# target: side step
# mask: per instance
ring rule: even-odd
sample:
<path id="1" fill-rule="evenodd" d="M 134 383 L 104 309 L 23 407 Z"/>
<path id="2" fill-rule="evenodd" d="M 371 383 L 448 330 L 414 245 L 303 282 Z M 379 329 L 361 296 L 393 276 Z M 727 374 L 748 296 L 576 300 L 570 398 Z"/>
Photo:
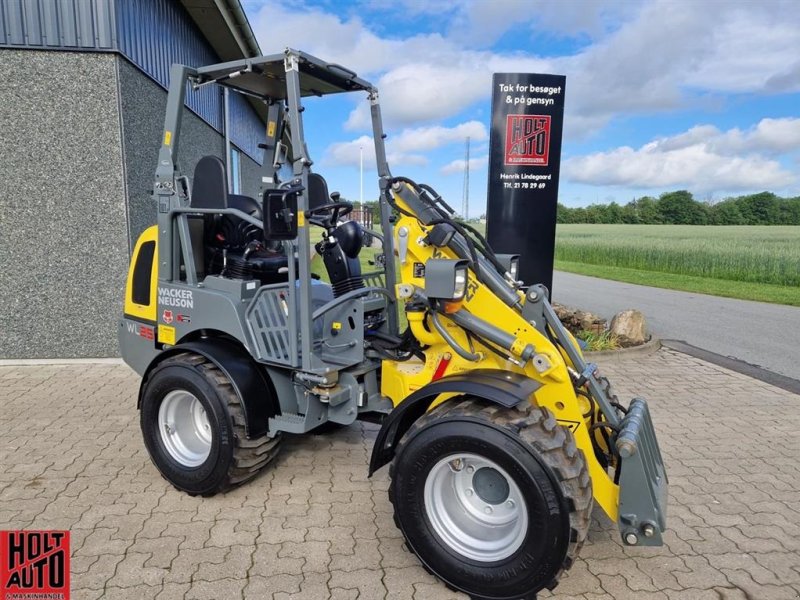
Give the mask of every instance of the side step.
<path id="1" fill-rule="evenodd" d="M 302 434 L 307 432 L 306 423 L 306 415 L 290 413 L 284 413 L 269 419 L 269 431 L 274 432 L 281 431 L 296 434 Z"/>
<path id="2" fill-rule="evenodd" d="M 662 545 L 662 534 L 666 528 L 666 515 L 668 480 L 649 410 L 646 400 L 636 398 L 631 401 L 628 412 L 622 420 L 616 444 L 621 460 L 619 507 L 619 518 L 618 525 L 623 541 L 627 545 L 654 546 Z"/>

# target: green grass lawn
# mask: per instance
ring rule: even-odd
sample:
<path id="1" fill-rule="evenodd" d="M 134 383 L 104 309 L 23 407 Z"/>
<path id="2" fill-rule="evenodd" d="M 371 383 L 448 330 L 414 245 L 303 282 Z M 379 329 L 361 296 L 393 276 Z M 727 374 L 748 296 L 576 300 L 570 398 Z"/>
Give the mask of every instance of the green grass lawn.
<path id="1" fill-rule="evenodd" d="M 800 306 L 800 287 L 783 286 L 733 281 L 625 268 L 621 267 L 594 265 L 556 260 L 555 266 L 557 270 L 618 281 L 662 288 L 707 294 L 718 296 L 796 306 Z"/>
<path id="2" fill-rule="evenodd" d="M 564 271 L 639 284 L 744 299 L 800 306 L 800 227 L 784 226 L 742 226 L 612 225 L 558 225 L 556 247 L 556 268 Z"/>

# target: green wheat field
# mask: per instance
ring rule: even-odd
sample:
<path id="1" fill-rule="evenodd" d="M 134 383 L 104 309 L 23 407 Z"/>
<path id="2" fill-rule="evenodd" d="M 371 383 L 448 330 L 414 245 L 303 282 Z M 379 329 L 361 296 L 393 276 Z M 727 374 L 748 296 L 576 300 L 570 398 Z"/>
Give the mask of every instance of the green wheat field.
<path id="1" fill-rule="evenodd" d="M 557 228 L 556 253 L 556 269 L 639 284 L 800 306 L 800 226 L 714 226 L 560 224 Z"/>

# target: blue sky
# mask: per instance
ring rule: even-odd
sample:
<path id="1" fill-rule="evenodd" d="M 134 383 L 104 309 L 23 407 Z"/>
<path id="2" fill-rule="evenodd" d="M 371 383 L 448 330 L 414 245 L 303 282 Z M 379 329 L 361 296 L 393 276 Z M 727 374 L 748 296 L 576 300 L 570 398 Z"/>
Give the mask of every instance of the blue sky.
<path id="1" fill-rule="evenodd" d="M 613 200 L 624 203 L 637 196 L 687 188 L 700 199 L 715 201 L 731 195 L 767 190 L 783 195 L 800 195 L 800 2 L 795 1 L 645 0 L 583 2 L 564 0 L 309 0 L 303 1 L 241 0 L 264 53 L 274 53 L 289 45 L 351 68 L 380 88 L 391 171 L 432 185 L 456 207 L 461 207 L 464 166 L 464 140 L 471 137 L 470 217 L 485 211 L 491 78 L 493 72 L 534 72 L 566 75 L 566 112 L 559 199 L 572 207 Z M 375 199 L 377 192 L 366 98 L 353 95 L 306 100 L 305 124 L 315 168 L 346 198 L 358 201 L 360 148 L 364 147 L 364 199 Z"/>

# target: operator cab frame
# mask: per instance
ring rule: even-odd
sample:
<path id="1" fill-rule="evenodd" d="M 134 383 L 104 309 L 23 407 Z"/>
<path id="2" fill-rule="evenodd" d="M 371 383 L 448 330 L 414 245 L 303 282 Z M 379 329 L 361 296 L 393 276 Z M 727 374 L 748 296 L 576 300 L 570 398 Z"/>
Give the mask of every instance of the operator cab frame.
<path id="1" fill-rule="evenodd" d="M 328 63 L 289 48 L 284 53 L 229 62 L 195 69 L 184 65 L 173 65 L 162 141 L 153 192 L 158 208 L 159 282 L 202 287 L 208 276 L 253 279 L 261 286 L 284 282 L 289 284 L 286 309 L 300 333 L 298 350 L 302 369 L 313 370 L 312 358 L 315 335 L 311 324 L 324 308 L 319 299 L 330 297 L 320 292 L 310 270 L 311 256 L 310 224 L 321 226 L 326 234 L 316 246 L 332 282 L 330 304 L 345 295 L 348 299 L 371 298 L 369 326 L 397 336 L 398 332 L 395 289 L 396 275 L 393 261 L 386 260 L 380 288 L 365 287 L 358 255 L 363 244 L 362 228 L 352 221 L 338 222 L 353 206 L 339 200 L 337 193 L 329 194 L 324 178 L 314 171 L 304 138 L 301 100 L 305 97 L 352 92 L 366 92 L 373 114 L 375 147 L 381 183 L 390 179 L 376 88 L 353 72 L 334 63 Z M 192 185 L 179 167 L 180 127 L 187 87 L 195 89 L 214 84 L 245 95 L 267 122 L 258 198 L 230 194 L 223 176 L 225 166 L 217 157 L 205 157 L 198 163 Z M 264 215 L 266 200 L 281 197 L 284 214 L 291 214 L 297 237 L 274 235 L 270 215 Z M 383 254 L 393 256 L 393 238 L 387 210 L 381 210 L 381 233 L 369 232 L 384 243 Z"/>

